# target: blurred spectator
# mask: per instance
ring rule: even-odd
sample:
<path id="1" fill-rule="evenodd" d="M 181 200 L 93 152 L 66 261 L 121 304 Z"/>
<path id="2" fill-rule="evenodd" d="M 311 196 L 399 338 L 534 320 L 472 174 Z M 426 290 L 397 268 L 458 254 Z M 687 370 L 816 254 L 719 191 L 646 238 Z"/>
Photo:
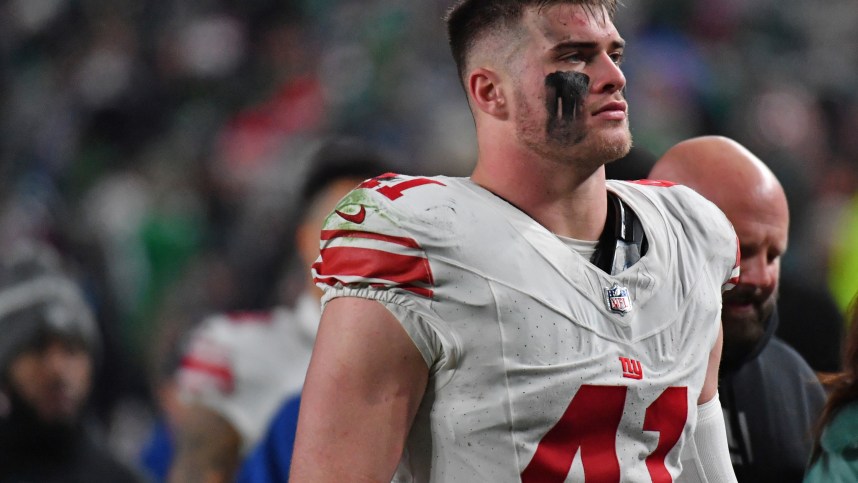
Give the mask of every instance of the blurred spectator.
<path id="1" fill-rule="evenodd" d="M 313 285 L 309 269 L 319 254 L 318 238 L 323 221 L 340 199 L 362 181 L 383 174 L 391 169 L 380 152 L 354 139 L 336 139 L 322 144 L 311 160 L 311 167 L 304 182 L 300 199 L 293 208 L 299 213 L 299 221 L 294 233 L 294 244 L 300 256 L 301 284 L 295 293 L 284 294 L 284 299 L 296 300 L 293 308 L 282 305 L 269 311 L 230 313 L 209 317 L 192 335 L 177 376 L 180 405 L 172 426 L 176 433 L 176 450 L 169 480 L 179 482 L 190 481 L 200 476 L 217 481 L 232 481 L 245 455 L 261 440 L 279 405 L 290 407 L 299 396 L 312 349 L 320 313 L 321 291 Z M 283 449 L 281 441 L 294 435 L 281 430 L 274 435 L 279 451 L 286 451 L 284 456 L 268 462 L 257 459 L 255 463 L 245 465 L 242 477 L 256 482 L 272 469 L 286 479 L 292 449 Z"/>
<path id="2" fill-rule="evenodd" d="M 830 389 L 827 402 L 817 425 L 812 458 L 804 483 L 849 482 L 858 480 L 858 424 L 858 295 L 852 300 L 850 324 L 843 356 L 843 371 L 824 380 Z"/>
<path id="3" fill-rule="evenodd" d="M 0 467 L 0 481 L 14 483 L 32 481 L 43 483 L 66 482 L 120 483 L 138 481 L 134 474 L 118 462 L 97 439 L 92 426 L 87 422 L 86 401 L 92 390 L 94 366 L 98 363 L 101 346 L 96 325 L 79 289 L 62 271 L 59 258 L 48 247 L 29 244 L 7 252 L 0 262 L 0 326 L 4 335 L 0 340 Z"/>
<path id="4" fill-rule="evenodd" d="M 776 177 L 760 160 L 743 146 L 728 138 L 707 136 L 681 142 L 666 152 L 653 168 L 650 178 L 673 181 L 689 186 L 717 205 L 732 223 L 740 242 L 741 260 L 739 281 L 735 288 L 723 294 L 722 319 L 724 339 L 719 386 L 720 400 L 724 411 L 733 466 L 740 483 L 778 483 L 801 482 L 811 447 L 810 431 L 824 403 L 825 393 L 814 372 L 796 351 L 775 336 L 778 320 L 776 302 L 779 283 L 781 258 L 787 248 L 789 217 L 786 197 Z M 804 320 L 808 331 L 817 330 L 817 320 Z"/>

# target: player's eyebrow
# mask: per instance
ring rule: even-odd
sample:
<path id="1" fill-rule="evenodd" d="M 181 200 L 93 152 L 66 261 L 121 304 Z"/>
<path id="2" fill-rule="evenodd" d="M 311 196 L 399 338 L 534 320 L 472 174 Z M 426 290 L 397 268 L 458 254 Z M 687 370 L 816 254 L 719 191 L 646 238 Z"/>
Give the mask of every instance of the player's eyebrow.
<path id="1" fill-rule="evenodd" d="M 599 44 L 597 42 L 589 41 L 582 41 L 567 40 L 558 43 L 551 48 L 551 51 L 556 52 L 579 49 L 582 50 L 593 50 L 597 48 Z M 613 40 L 610 45 L 610 50 L 621 49 L 625 47 L 625 40 Z"/>

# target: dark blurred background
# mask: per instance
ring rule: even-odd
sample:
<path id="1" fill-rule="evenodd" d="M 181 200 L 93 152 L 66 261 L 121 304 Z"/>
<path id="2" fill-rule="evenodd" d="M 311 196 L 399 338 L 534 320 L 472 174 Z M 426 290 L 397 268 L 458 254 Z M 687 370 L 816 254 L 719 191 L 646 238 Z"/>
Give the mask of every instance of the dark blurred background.
<path id="1" fill-rule="evenodd" d="M 266 307 L 289 293 L 291 210 L 308 156 L 321 140 L 332 135 L 357 135 L 390 152 L 404 173 L 468 175 L 475 157 L 472 121 L 445 43 L 442 17 L 451 0 L 1 0 L 0 5 L 0 247 L 26 237 L 48 241 L 72 262 L 74 273 L 96 309 L 107 349 L 94 406 L 108 427 L 118 451 L 129 455 L 137 451 L 153 411 L 151 383 L 169 374 L 183 333 L 203 316 L 214 311 Z M 858 6 L 851 0 L 804 2 L 789 0 L 635 0 L 621 9 L 616 22 L 627 43 L 625 70 L 636 156 L 613 168 L 645 176 L 649 163 L 675 142 L 700 134 L 721 134 L 737 139 L 770 165 L 786 187 L 792 214 L 790 251 L 784 261 L 784 275 L 833 292 L 842 308 L 858 286 L 858 265 L 849 240 L 858 238 L 858 133 Z"/>

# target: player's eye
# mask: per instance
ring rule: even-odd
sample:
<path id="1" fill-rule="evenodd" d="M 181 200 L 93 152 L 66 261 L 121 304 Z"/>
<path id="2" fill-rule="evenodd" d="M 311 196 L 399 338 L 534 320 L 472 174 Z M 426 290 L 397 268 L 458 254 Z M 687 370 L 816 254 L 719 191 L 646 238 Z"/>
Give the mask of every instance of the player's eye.
<path id="1" fill-rule="evenodd" d="M 569 63 L 580 63 L 586 60 L 583 55 L 579 52 L 573 52 L 568 54 L 567 54 L 560 58 L 561 61 Z"/>
<path id="2" fill-rule="evenodd" d="M 622 51 L 618 51 L 610 54 L 610 57 L 614 64 L 618 65 L 618 66 L 622 64 L 624 58 L 624 54 Z"/>

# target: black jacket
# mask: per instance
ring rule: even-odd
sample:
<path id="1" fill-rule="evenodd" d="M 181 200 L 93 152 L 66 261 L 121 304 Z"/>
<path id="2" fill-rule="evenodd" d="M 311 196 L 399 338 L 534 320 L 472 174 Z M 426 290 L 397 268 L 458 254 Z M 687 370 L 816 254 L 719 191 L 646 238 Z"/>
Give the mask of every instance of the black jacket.
<path id="1" fill-rule="evenodd" d="M 63 430 L 56 429 L 46 430 L 18 420 L 0 419 L 0 483 L 135 483 L 141 481 L 133 472 L 118 462 L 113 457 L 103 446 L 99 445 L 91 432 L 81 425 Z"/>
<path id="2" fill-rule="evenodd" d="M 732 461 L 739 482 L 758 483 L 776 482 L 781 483 L 801 483 L 811 448 L 811 431 L 825 401 L 826 395 L 814 372 L 796 351 L 774 335 L 779 322 L 776 310 L 768 321 L 766 334 L 755 349 L 734 367 L 721 366 L 719 392 L 725 418 Z"/>

